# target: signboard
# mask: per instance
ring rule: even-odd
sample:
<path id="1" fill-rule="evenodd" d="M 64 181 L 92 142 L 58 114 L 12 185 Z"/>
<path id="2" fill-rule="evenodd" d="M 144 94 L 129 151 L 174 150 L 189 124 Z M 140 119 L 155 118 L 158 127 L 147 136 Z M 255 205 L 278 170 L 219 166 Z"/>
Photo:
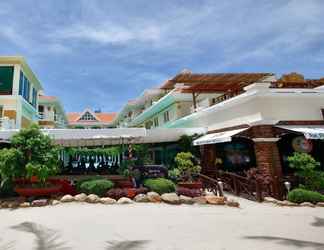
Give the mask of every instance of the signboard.
<path id="1" fill-rule="evenodd" d="M 147 165 L 143 166 L 138 166 L 134 167 L 134 170 L 138 169 L 141 173 L 142 177 L 147 178 L 152 178 L 167 177 L 168 173 L 168 171 L 166 167 L 162 165 Z"/>

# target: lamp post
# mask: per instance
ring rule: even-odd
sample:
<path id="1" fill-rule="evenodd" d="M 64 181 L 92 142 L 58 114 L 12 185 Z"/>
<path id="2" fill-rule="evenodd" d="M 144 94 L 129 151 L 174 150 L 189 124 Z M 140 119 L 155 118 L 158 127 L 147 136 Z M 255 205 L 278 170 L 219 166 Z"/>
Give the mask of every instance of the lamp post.
<path id="1" fill-rule="evenodd" d="M 218 180 L 217 183 L 220 190 L 219 191 L 220 194 L 218 195 L 223 196 L 223 186 L 224 188 L 223 183 L 221 180 Z"/>
<path id="2" fill-rule="evenodd" d="M 290 191 L 291 187 L 291 183 L 289 181 L 285 181 L 284 183 L 285 187 L 287 190 L 287 196 L 288 198 L 288 194 Z"/>

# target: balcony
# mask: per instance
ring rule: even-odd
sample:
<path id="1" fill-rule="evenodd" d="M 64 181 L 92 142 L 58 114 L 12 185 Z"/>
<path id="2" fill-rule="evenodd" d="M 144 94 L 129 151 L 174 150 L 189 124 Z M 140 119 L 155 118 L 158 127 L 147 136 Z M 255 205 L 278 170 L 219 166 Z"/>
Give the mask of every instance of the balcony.
<path id="1" fill-rule="evenodd" d="M 2 130 L 13 129 L 17 128 L 15 126 L 15 121 L 16 120 L 10 119 L 7 117 L 1 117 L 0 120 L 0 129 Z"/>

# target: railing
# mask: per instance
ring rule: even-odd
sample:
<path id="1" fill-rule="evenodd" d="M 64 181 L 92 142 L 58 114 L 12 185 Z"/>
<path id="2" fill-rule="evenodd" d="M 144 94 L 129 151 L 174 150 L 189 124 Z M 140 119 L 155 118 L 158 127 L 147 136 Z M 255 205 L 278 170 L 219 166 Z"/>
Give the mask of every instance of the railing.
<path id="1" fill-rule="evenodd" d="M 245 92 L 243 91 L 245 90 L 240 90 L 242 89 L 235 91 L 233 91 L 229 92 L 215 98 L 215 100 L 214 100 L 212 105 L 213 105 L 217 104 L 234 97 L 239 95 Z"/>
<path id="2" fill-rule="evenodd" d="M 227 191 L 232 193 L 238 196 L 241 196 L 248 199 L 260 202 L 262 202 L 265 196 L 271 196 L 272 192 L 271 185 L 269 184 L 265 184 L 257 180 L 247 178 L 234 173 L 221 171 L 218 171 L 218 178 L 223 182 L 224 186 L 224 191 Z"/>
<path id="3" fill-rule="evenodd" d="M 214 194 L 222 197 L 224 195 L 223 193 L 223 189 L 220 185 L 218 181 L 218 180 L 212 178 L 206 175 L 200 174 L 199 175 L 199 176 L 201 180 L 203 185 L 203 189 L 205 189 L 210 192 L 213 192 Z"/>
<path id="4" fill-rule="evenodd" d="M 15 121 L 12 119 L 7 118 L 9 117 L 1 117 L 0 120 L 0 129 L 14 129 L 15 127 Z"/>

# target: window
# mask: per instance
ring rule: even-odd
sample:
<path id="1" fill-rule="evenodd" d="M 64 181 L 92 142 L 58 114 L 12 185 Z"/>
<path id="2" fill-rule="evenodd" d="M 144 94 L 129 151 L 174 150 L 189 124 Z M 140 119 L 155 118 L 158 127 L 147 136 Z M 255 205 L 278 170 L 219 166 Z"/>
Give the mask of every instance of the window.
<path id="1" fill-rule="evenodd" d="M 11 95 L 12 93 L 13 79 L 14 71 L 14 67 L 10 66 L 0 66 L 0 94 L 3 95 Z"/>
<path id="2" fill-rule="evenodd" d="M 85 112 L 79 120 L 88 121 L 96 121 L 96 118 L 89 112 Z"/>
<path id="3" fill-rule="evenodd" d="M 170 120 L 169 117 L 169 111 L 165 111 L 167 112 L 164 112 L 164 121 L 165 123 L 169 121 Z"/>
<path id="4" fill-rule="evenodd" d="M 31 84 L 21 70 L 20 74 L 19 85 L 19 95 L 21 95 L 26 101 L 30 102 L 30 92 Z M 36 104 L 32 106 L 36 106 Z M 37 97 L 37 92 L 36 95 Z M 34 93 L 33 94 L 34 96 Z"/>
<path id="5" fill-rule="evenodd" d="M 159 126 L 159 122 L 158 117 L 155 117 L 154 120 L 154 127 L 158 127 Z"/>
<path id="6" fill-rule="evenodd" d="M 32 104 L 35 108 L 36 107 L 37 101 L 37 92 L 35 88 L 32 88 Z"/>

